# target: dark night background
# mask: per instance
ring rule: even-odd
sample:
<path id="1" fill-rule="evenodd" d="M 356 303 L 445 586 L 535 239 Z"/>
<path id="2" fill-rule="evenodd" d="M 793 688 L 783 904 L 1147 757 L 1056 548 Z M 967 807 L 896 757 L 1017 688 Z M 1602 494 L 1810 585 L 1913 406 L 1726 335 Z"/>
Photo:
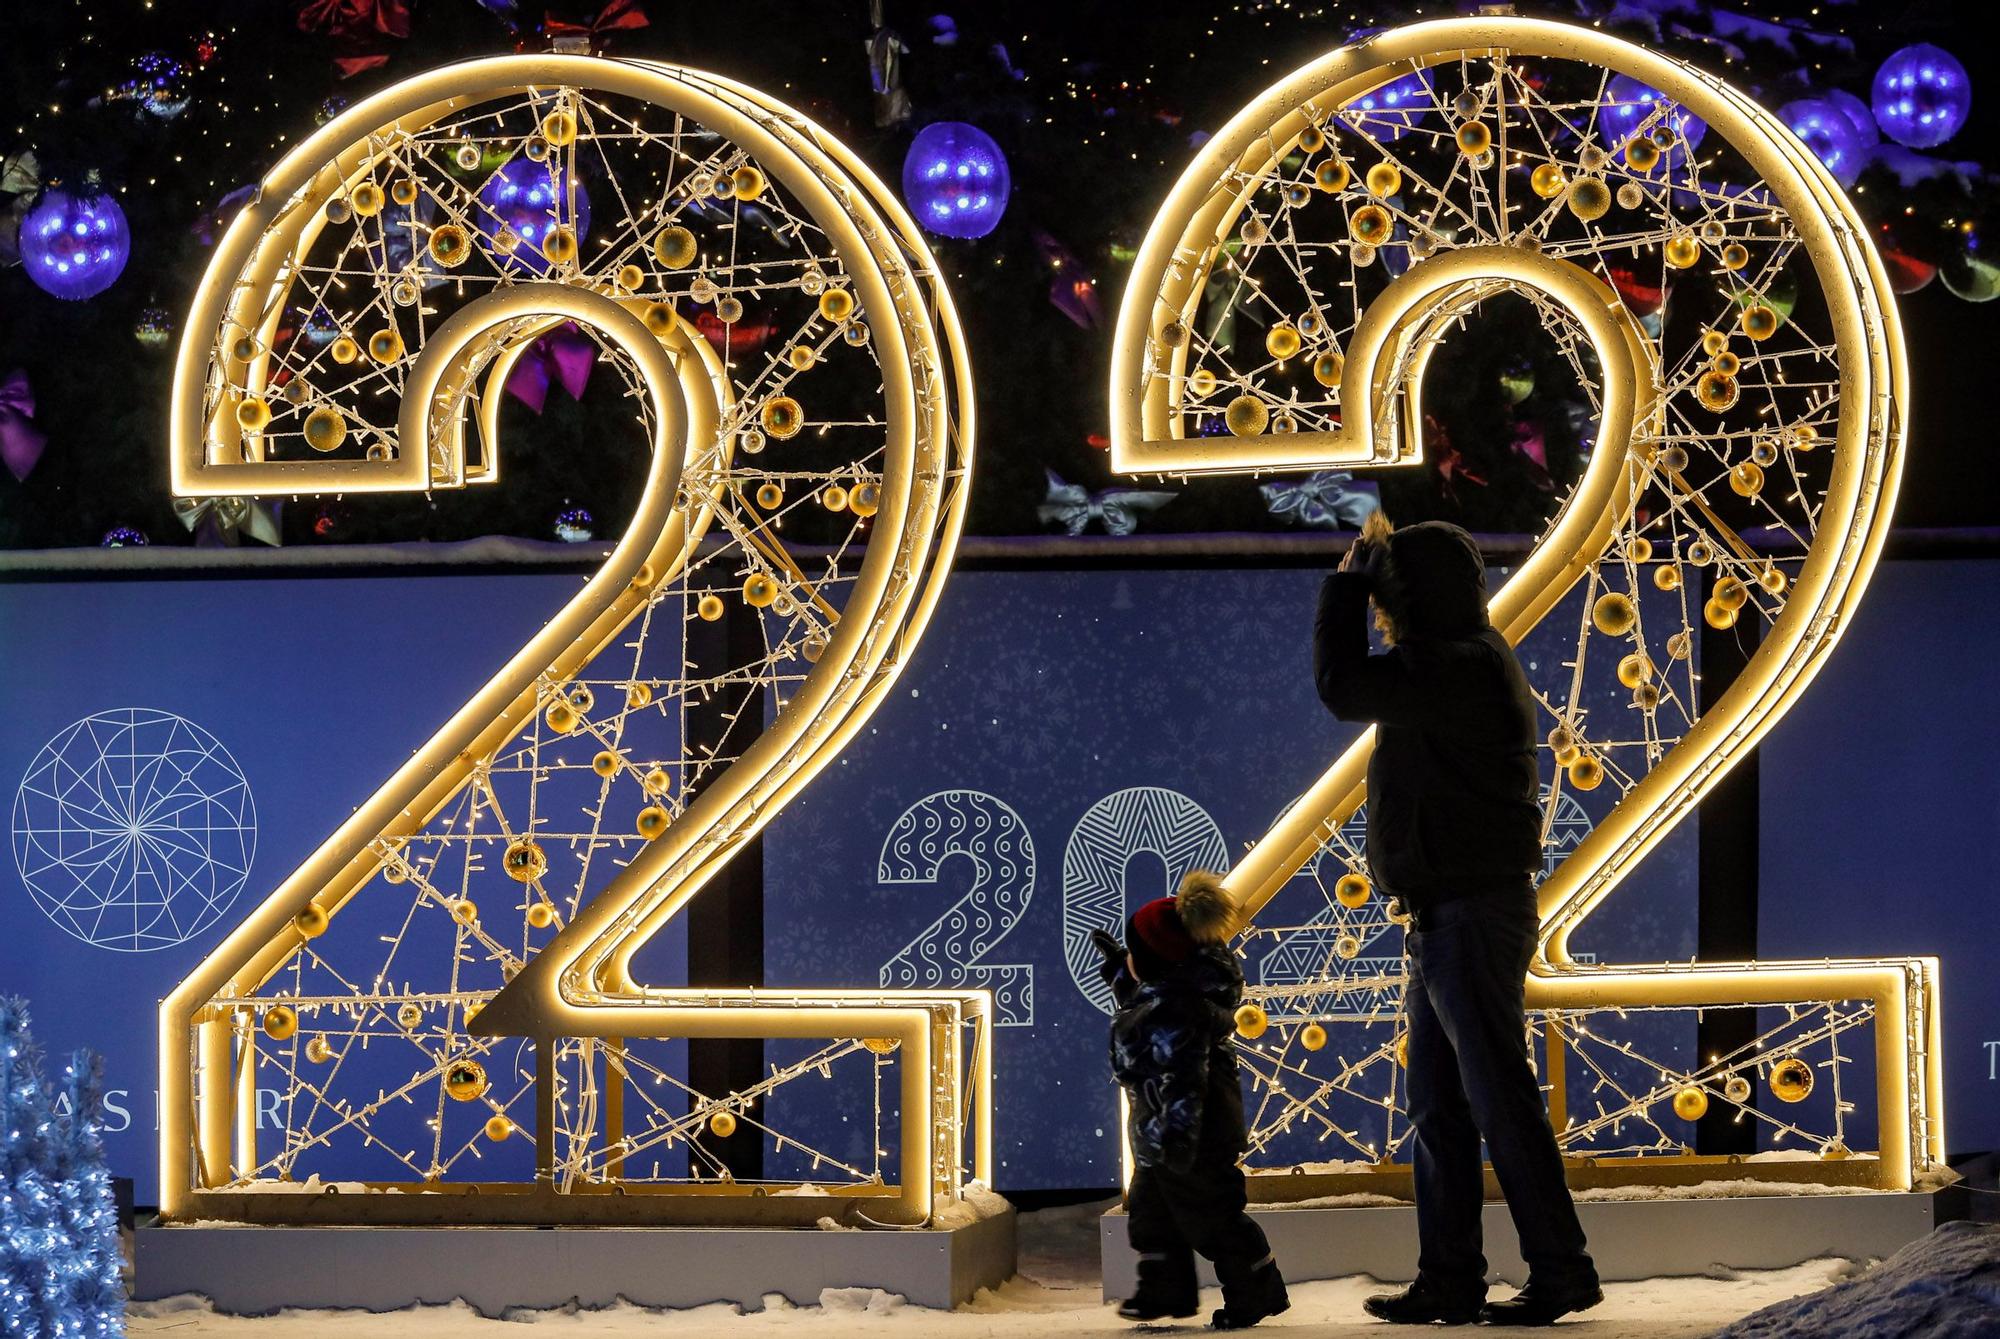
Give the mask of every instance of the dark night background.
<path id="1" fill-rule="evenodd" d="M 894 183 L 913 132 L 934 120 L 970 120 L 998 139 L 1013 167 L 1013 198 L 996 232 L 975 241 L 932 240 L 965 319 L 979 392 L 980 460 L 971 529 L 984 534 L 1036 533 L 1047 469 L 1095 491 L 1115 483 L 1101 448 L 1110 329 L 1130 254 L 1200 131 L 1214 128 L 1261 87 L 1360 29 L 1451 12 L 1451 5 L 1007 3 L 887 0 L 880 21 L 904 41 L 900 75 L 914 112 L 903 124 L 877 127 L 866 43 L 874 29 L 867 0 L 744 0 L 716 7 L 634 0 L 649 23 L 610 34 L 609 54 L 683 61 L 759 85 L 828 126 Z M 168 504 L 164 439 L 174 346 L 143 348 L 133 335 L 146 308 L 161 308 L 177 325 L 209 253 L 198 226 L 228 193 L 257 179 L 331 99 L 358 100 L 414 73 L 460 58 L 544 47 L 550 17 L 588 22 L 595 12 L 492 0 L 407 0 L 408 37 L 302 31 L 302 21 L 366 28 L 404 8 L 395 0 L 226 0 L 205 4 L 63 0 L 10 9 L 0 55 L 0 155 L 33 150 L 43 183 L 79 184 L 90 171 L 119 196 L 133 234 L 131 263 L 110 290 L 87 302 L 62 302 L 31 286 L 17 266 L 0 270 L 0 374 L 26 372 L 49 447 L 24 483 L 0 471 L 0 548 L 95 545 L 111 527 L 134 526 L 158 545 L 192 542 Z M 1439 514 L 1485 532 L 1536 530 L 1577 463 L 1570 390 L 1525 308 L 1440 359 L 1431 398 L 1473 481 L 1442 489 L 1436 474 L 1385 481 L 1389 509 L 1401 520 Z M 1650 1 L 1618 8 L 1649 13 L 1668 27 L 1667 49 L 1726 75 L 1771 106 L 1831 86 L 1863 95 L 1881 58 L 1909 42 L 1936 41 L 1966 60 L 1975 86 L 1971 124 L 1934 157 L 1978 158 L 2000 124 L 1962 3 Z M 619 530 L 640 476 L 630 454 L 574 449 L 609 434 L 612 396 L 555 397 L 540 421 L 512 407 L 510 484 L 498 490 L 286 506 L 286 544 L 461 538 L 496 533 L 548 539 L 555 516 L 571 503 L 593 510 L 602 536 Z M 1979 527 L 2000 521 L 2000 473 L 1968 466 L 1993 408 L 1988 350 L 2000 335 L 2000 304 L 1964 302 L 1936 281 L 1902 299 L 1913 369 L 1911 448 L 1899 523 L 1906 527 Z M 1913 189 L 1871 172 L 1856 195 L 1883 245 L 1922 262 L 1948 261 L 1995 191 L 1976 166 Z M 1251 481 L 1195 483 L 1143 525 L 1164 532 L 1280 530 Z M 189 105 L 173 120 L 147 116 L 114 94 L 141 55 L 158 50 L 189 67 Z M 1510 408 L 1498 382 L 1520 368 L 1523 347 L 1547 357 L 1534 393 Z M 1588 20 L 1613 12 L 1604 0 L 1520 4 L 1521 13 Z M 1778 45 L 1737 34 L 1740 16 L 1782 21 L 1808 40 Z M 1510 446 L 1522 428 L 1546 435 L 1550 478 Z M 1083 282 L 1069 305 L 1096 303 L 1096 325 L 1080 324 L 1051 303 L 1052 289 Z M 345 79 L 337 60 L 383 60 Z M 1736 33 L 1739 60 L 1713 38 Z"/>

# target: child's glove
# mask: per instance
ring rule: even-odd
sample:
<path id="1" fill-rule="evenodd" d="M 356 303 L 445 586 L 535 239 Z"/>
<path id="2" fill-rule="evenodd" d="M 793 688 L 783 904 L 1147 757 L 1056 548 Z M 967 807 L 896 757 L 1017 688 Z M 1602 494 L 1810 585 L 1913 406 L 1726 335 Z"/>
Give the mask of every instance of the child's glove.
<path id="1" fill-rule="evenodd" d="M 1098 970 L 1101 978 L 1108 984 L 1112 983 L 1119 971 L 1123 969 L 1127 953 L 1125 945 L 1112 935 L 1101 928 L 1090 930 L 1090 942 L 1102 957 Z"/>

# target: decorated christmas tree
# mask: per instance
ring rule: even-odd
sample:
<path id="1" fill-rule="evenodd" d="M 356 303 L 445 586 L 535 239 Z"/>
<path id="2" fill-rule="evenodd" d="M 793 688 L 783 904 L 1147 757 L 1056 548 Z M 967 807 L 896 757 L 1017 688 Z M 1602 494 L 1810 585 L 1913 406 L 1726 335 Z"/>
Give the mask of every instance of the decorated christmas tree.
<path id="1" fill-rule="evenodd" d="M 90 1053 L 75 1053 L 64 1068 L 59 1099 L 51 1097 L 30 1032 L 26 1002 L 0 998 L 0 1335 L 10 1339 L 78 1339 L 123 1333 L 123 1301 L 117 1219 L 101 1136 L 102 1096 L 100 1061 Z"/>

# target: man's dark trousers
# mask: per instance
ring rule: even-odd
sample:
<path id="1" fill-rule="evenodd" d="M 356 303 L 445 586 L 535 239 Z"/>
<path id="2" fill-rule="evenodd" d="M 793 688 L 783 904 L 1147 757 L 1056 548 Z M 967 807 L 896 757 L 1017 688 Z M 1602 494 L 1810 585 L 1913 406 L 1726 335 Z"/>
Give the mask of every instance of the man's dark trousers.
<path id="1" fill-rule="evenodd" d="M 1525 1031 L 1524 977 L 1535 947 L 1538 923 L 1531 889 L 1502 894 L 1468 896 L 1420 910 L 1408 936 L 1408 1104 L 1416 1135 L 1415 1167 L 1421 1276 L 1438 1291 L 1454 1296 L 1484 1295 L 1486 1266 L 1480 1233 L 1483 1199 L 1482 1132 L 1533 1279 L 1553 1287 L 1595 1277 L 1540 1091 L 1529 1061 Z"/>

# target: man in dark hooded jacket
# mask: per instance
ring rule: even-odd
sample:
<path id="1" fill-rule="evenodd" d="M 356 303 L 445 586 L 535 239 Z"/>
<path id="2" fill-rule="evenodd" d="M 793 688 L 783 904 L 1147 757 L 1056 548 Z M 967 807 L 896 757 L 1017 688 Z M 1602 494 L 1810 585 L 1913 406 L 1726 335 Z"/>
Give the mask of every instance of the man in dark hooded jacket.
<path id="1" fill-rule="evenodd" d="M 1457 526 L 1428 522 L 1390 532 L 1385 524 L 1369 528 L 1321 589 L 1315 632 L 1315 671 L 1319 695 L 1336 717 L 1377 726 L 1367 780 L 1367 855 L 1375 883 L 1410 913 L 1406 1002 L 1409 1113 L 1416 1133 L 1415 1170 L 1420 1246 L 1419 1276 L 1405 1292 L 1367 1299 L 1369 1313 L 1395 1322 L 1546 1324 L 1602 1300 L 1526 1044 L 1524 982 L 1539 931 L 1533 880 L 1542 858 L 1534 705 L 1517 658 L 1487 618 L 1484 559 L 1473 539 Z M 1518 1297 L 1488 1305 L 1480 1227 L 1483 1199 L 1482 1134 L 1519 1235 L 1531 1277 Z M 1371 655 L 1368 612 L 1371 597 L 1391 648 Z"/>
<path id="2" fill-rule="evenodd" d="M 1136 1168 L 1127 1196 L 1128 1240 L 1139 1257 L 1139 1288 L 1118 1310 L 1123 1318 L 1139 1321 L 1191 1316 L 1199 1309 L 1195 1253 L 1213 1260 L 1225 1303 L 1210 1320 L 1218 1330 L 1245 1329 L 1289 1308 L 1286 1288 L 1262 1229 L 1248 1216 L 1245 1178 L 1238 1161 L 1248 1144 L 1239 1075 L 1231 1038 L 1243 990 L 1242 973 L 1226 940 L 1234 909 L 1214 874 L 1190 873 L 1177 897 L 1148 902 L 1130 918 L 1126 944 L 1099 930 L 1091 937 L 1104 958 L 1101 974 L 1117 1000 L 1109 1045 L 1114 1076 L 1129 1097 L 1129 1137 Z"/>

